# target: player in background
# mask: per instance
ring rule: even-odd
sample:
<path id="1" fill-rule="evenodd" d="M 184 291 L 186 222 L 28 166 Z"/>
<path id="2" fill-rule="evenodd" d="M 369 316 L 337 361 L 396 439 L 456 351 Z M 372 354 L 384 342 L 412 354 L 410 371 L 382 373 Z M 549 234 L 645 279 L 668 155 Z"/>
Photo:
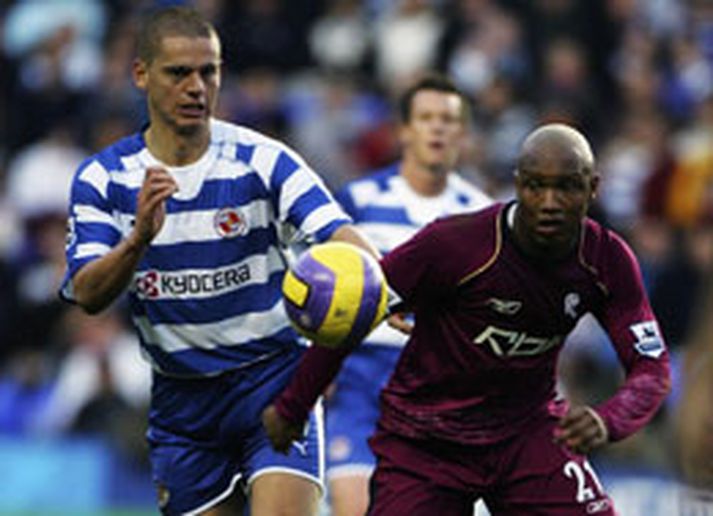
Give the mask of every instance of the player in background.
<path id="1" fill-rule="evenodd" d="M 688 495 L 694 498 L 692 504 L 697 496 L 713 503 L 713 320 L 710 316 L 713 312 L 713 268 L 708 267 L 710 274 L 694 321 L 693 328 L 684 346 L 681 358 L 681 391 L 676 408 L 675 427 L 675 449 L 681 473 L 681 478 L 690 489 Z"/>
<path id="2" fill-rule="evenodd" d="M 221 48 L 215 29 L 191 8 L 173 7 L 153 12 L 140 29 L 132 79 L 147 96 L 149 122 L 143 131 L 126 137 L 84 161 L 77 172 L 72 186 L 67 253 L 68 268 L 61 294 L 90 313 L 100 312 L 128 289 L 131 312 L 145 355 L 154 371 L 147 438 L 160 509 L 166 514 L 226 514 L 227 502 L 245 488 L 253 515 L 316 515 L 323 479 L 323 436 L 319 410 L 312 411 L 304 433 L 286 455 L 274 453 L 259 421 L 263 407 L 284 387 L 306 346 L 289 325 L 281 301 L 281 281 L 286 268 L 285 234 L 297 234 L 314 241 L 343 240 L 370 249 L 317 176 L 295 152 L 283 144 L 246 128 L 212 118 L 221 82 Z"/>
<path id="3" fill-rule="evenodd" d="M 399 101 L 401 160 L 386 168 L 347 184 L 335 195 L 355 223 L 383 255 L 408 239 L 423 226 L 441 216 L 480 209 L 491 203 L 490 198 L 455 172 L 455 167 L 469 120 L 469 104 L 449 79 L 438 75 L 429 75 L 417 81 L 403 93 Z M 368 482 L 376 461 L 366 442 L 375 427 L 379 412 L 378 401 L 379 392 L 386 382 L 406 341 L 406 335 L 383 323 L 345 361 L 335 383 L 335 388 L 326 406 L 327 454 L 327 476 L 332 516 L 364 515 L 368 504 Z"/>
<path id="4" fill-rule="evenodd" d="M 473 213 L 451 216 L 434 222 L 381 260 L 389 284 L 415 314 L 415 327 L 381 396 L 381 417 L 370 445 L 378 460 L 371 482 L 370 515 L 471 515 L 474 501 L 482 498 L 493 515 L 610 515 L 616 512 L 586 457 L 589 452 L 601 445 L 628 437 L 649 421 L 670 390 L 669 357 L 642 283 L 635 255 L 619 236 L 585 216 L 599 184 L 592 151 L 584 135 L 567 125 L 553 124 L 537 128 L 523 142 L 516 171 L 516 200 Z M 596 406 L 570 406 L 556 394 L 556 365 L 561 346 L 579 319 L 590 311 L 607 331 L 626 373 L 625 381 L 611 398 Z M 297 427 L 336 367 L 323 354 L 316 360 L 307 352 L 287 389 L 263 412 L 263 422 L 276 449 L 284 451 L 296 434 Z"/>

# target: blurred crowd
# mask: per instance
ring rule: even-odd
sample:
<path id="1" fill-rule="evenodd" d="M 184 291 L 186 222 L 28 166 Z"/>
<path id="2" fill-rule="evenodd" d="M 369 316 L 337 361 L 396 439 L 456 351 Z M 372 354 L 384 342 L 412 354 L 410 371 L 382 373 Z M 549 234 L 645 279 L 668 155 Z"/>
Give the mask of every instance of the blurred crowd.
<path id="1" fill-rule="evenodd" d="M 223 38 L 225 65 L 219 116 L 281 138 L 300 151 L 333 189 L 398 156 L 394 99 L 409 81 L 430 69 L 448 73 L 472 100 L 472 126 L 459 171 L 499 200 L 511 197 L 513 163 L 520 141 L 537 123 L 563 120 L 583 130 L 593 142 L 603 183 L 592 216 L 623 234 L 640 258 L 648 291 L 674 358 L 676 378 L 680 381 L 688 345 L 706 321 L 702 306 L 713 275 L 713 2 L 706 0 L 271 0 L 197 0 L 193 3 L 214 22 Z M 144 455 L 142 431 L 151 378 L 121 304 L 98 317 L 89 317 L 58 300 L 57 289 L 63 271 L 66 210 L 70 179 L 80 161 L 117 138 L 140 129 L 144 119 L 143 99 L 130 81 L 137 18 L 149 7 L 183 2 L 133 0 L 0 0 L 0 327 L 0 435 L 27 436 L 101 435 L 139 463 Z M 589 320 L 575 332 L 561 363 L 562 389 L 571 397 L 590 402 L 606 397 L 622 376 L 597 324 Z M 680 469 L 670 440 L 682 391 L 677 388 L 662 413 L 644 433 L 606 451 L 603 459 L 673 472 Z M 710 354 L 713 340 L 697 346 Z"/>

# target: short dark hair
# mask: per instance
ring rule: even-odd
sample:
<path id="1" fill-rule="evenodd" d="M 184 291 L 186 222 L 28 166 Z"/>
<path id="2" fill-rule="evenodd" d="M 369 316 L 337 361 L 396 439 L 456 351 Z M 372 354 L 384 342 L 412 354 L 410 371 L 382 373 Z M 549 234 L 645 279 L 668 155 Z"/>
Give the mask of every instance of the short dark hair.
<path id="1" fill-rule="evenodd" d="M 143 19 L 137 38 L 137 56 L 143 61 L 150 63 L 157 55 L 163 38 L 167 36 L 181 36 L 205 38 L 214 37 L 218 39 L 217 32 L 213 25 L 208 21 L 195 9 L 183 6 L 171 6 L 173 7 L 151 10 Z"/>
<path id="2" fill-rule="evenodd" d="M 462 102 L 462 118 L 464 122 L 470 120 L 470 105 L 467 98 L 458 88 L 452 80 L 442 74 L 434 73 L 428 73 L 404 91 L 399 100 L 399 114 L 401 123 L 409 123 L 411 115 L 413 99 L 418 92 L 426 90 L 432 90 L 445 93 L 454 94 L 460 97 Z"/>

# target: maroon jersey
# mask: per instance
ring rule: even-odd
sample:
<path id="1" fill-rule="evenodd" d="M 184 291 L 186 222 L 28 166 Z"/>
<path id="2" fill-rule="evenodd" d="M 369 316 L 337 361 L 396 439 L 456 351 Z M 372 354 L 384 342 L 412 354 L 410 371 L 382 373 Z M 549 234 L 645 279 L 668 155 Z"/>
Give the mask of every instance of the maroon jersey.
<path id="1" fill-rule="evenodd" d="M 651 418 L 670 388 L 668 356 L 642 283 L 640 271 L 634 255 L 620 237 L 587 218 L 583 223 L 578 251 L 562 261 L 533 261 L 514 246 L 506 219 L 507 206 L 500 204 L 479 212 L 445 218 L 433 223 L 381 260 L 388 282 L 415 314 L 414 331 L 382 396 L 381 428 L 409 437 L 442 439 L 467 444 L 485 444 L 500 441 L 522 430 L 528 421 L 547 413 L 555 396 L 557 358 L 565 338 L 584 314 L 590 311 L 605 328 L 626 371 L 626 381 L 614 397 L 596 408 L 607 426 L 612 440 L 620 439 L 636 431 Z"/>

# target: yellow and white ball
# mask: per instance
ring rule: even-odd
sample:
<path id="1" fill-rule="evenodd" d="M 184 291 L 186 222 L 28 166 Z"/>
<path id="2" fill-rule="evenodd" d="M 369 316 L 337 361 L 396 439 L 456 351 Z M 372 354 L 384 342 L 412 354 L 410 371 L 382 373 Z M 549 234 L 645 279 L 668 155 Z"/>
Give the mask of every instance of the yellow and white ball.
<path id="1" fill-rule="evenodd" d="M 298 332 L 318 344 L 330 347 L 358 344 L 384 318 L 387 308 L 387 287 L 382 271 L 376 259 L 357 246 L 342 242 L 330 242 L 313 246 L 301 254 L 285 275 L 282 288 L 287 315 Z"/>

